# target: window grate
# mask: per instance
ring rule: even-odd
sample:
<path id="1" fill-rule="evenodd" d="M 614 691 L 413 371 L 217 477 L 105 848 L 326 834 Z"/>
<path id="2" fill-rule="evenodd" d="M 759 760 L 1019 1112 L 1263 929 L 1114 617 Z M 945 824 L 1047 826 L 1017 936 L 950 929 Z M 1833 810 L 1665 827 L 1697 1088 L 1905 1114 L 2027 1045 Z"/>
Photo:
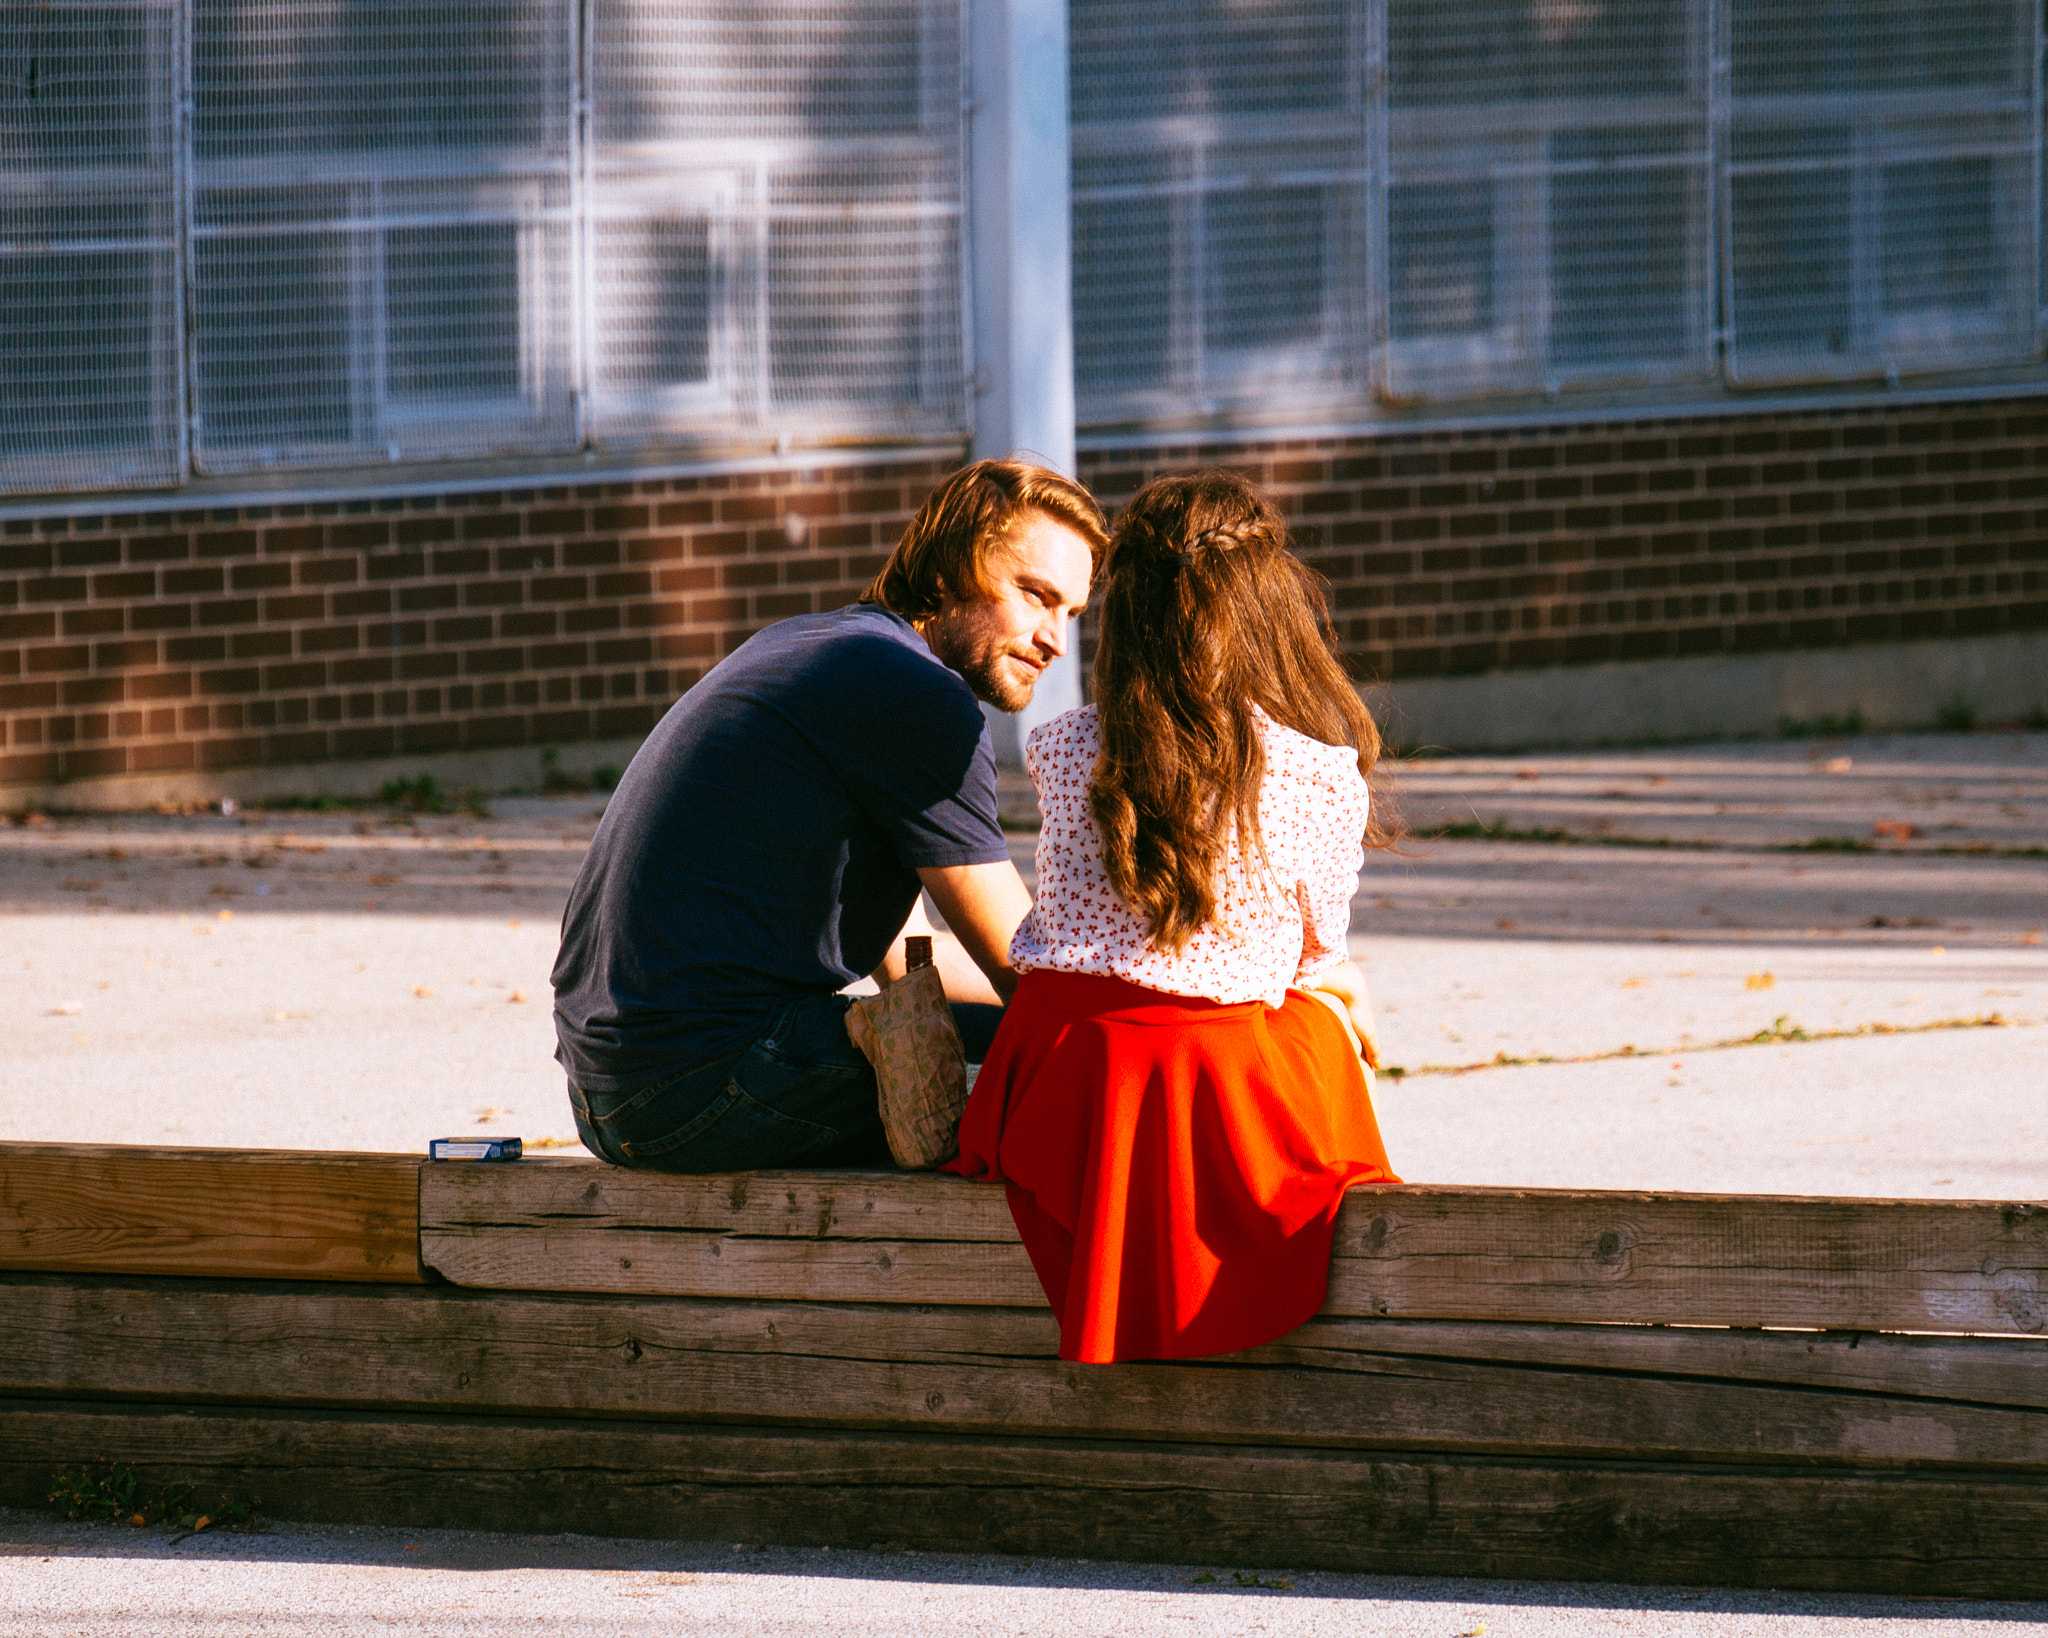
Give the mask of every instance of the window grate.
<path id="1" fill-rule="evenodd" d="M 1233 0 L 1074 0 L 1076 379 L 1084 418 L 1097 424 L 1222 412 L 1305 413 L 1340 398 L 1404 402 L 1664 384 L 1683 391 L 2022 364 L 2042 357 L 2040 8 L 2020 0 L 1548 0 Z"/>
<path id="2" fill-rule="evenodd" d="M 736 427 L 848 436 L 958 433 L 966 423 L 962 304 L 962 21 L 957 0 L 885 0 L 857 7 L 810 0 L 727 0 L 724 4 L 598 0 L 591 25 L 592 439 L 621 446 Z"/>
<path id="3" fill-rule="evenodd" d="M 0 435 L 0 490 L 57 491 L 118 485 L 153 486 L 175 482 L 182 470 L 175 71 L 178 13 L 171 3 L 63 3 L 0 7 L 0 397 L 6 429 Z"/>
<path id="4" fill-rule="evenodd" d="M 383 3 L 333 7 L 195 0 L 192 247 L 196 464 L 215 472 L 561 449 L 574 446 L 575 18 L 571 0 L 472 0 L 432 7 Z"/>

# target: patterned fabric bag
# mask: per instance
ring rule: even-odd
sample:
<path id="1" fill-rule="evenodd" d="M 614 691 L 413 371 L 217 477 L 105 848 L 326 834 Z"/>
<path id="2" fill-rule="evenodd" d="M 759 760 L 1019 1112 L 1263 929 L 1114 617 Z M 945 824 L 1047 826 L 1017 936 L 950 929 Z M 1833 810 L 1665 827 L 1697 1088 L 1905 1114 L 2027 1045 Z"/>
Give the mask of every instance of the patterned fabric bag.
<path id="1" fill-rule="evenodd" d="M 879 1112 L 893 1158 L 904 1169 L 933 1169 L 958 1153 L 958 1131 L 967 1095 L 963 1048 L 927 938 L 906 939 L 909 970 L 874 996 L 853 1000 L 845 1019 L 848 1035 L 874 1067 L 879 1091 Z"/>

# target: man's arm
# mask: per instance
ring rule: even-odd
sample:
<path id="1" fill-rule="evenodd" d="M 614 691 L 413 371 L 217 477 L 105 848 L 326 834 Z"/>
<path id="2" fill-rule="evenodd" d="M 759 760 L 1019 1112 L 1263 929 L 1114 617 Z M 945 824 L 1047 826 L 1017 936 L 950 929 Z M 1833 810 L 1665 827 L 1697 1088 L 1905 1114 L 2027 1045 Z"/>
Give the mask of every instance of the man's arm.
<path id="1" fill-rule="evenodd" d="M 934 951 L 949 1000 L 1006 1004 L 1014 992 L 1018 978 L 1008 962 L 1008 948 L 1017 926 L 1031 907 L 1030 896 L 1012 862 L 994 864 L 924 867 L 917 872 L 953 936 L 938 935 Z M 874 976 L 882 984 L 902 974 L 901 933 Z M 930 931 L 921 902 L 914 907 L 903 934 Z"/>
<path id="2" fill-rule="evenodd" d="M 1031 908 L 1031 897 L 1013 863 L 1006 861 L 994 864 L 924 867 L 917 872 L 942 917 L 999 1002 L 1006 1005 L 1013 995 L 1019 978 L 1009 962 L 1009 947 L 1018 925 Z M 986 1000 L 986 995 L 953 995 L 953 985 L 948 985 L 949 999 Z"/>

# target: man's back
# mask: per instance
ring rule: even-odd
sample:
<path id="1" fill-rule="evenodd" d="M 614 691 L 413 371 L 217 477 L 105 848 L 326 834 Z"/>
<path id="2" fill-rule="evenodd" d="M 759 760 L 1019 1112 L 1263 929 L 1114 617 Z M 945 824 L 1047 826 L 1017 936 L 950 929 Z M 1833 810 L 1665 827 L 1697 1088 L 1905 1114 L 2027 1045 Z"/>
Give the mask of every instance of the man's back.
<path id="1" fill-rule="evenodd" d="M 966 682 L 938 661 L 908 621 L 873 604 L 790 620 L 762 631 L 713 670 L 670 710 L 634 759 L 611 802 L 569 900 L 555 975 L 558 1058 L 578 1086 L 619 1093 L 748 1044 L 791 998 L 835 990 L 877 967 L 917 896 L 919 866 L 995 863 L 1008 858 L 995 817 L 993 756 L 980 710 Z"/>

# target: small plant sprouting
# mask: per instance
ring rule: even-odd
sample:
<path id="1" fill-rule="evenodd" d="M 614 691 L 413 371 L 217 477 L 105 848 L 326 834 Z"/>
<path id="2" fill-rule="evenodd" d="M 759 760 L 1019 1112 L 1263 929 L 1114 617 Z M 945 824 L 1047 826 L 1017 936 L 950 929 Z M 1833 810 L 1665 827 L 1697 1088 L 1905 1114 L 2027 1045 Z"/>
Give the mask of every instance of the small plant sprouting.
<path id="1" fill-rule="evenodd" d="M 219 1527 L 247 1525 L 255 1520 L 256 1501 L 224 1499 L 214 1508 L 201 1510 L 194 1485 L 172 1481 L 150 1495 L 133 1469 L 125 1464 L 103 1463 L 57 1473 L 46 1499 L 69 1521 L 123 1522 L 136 1526 L 156 1525 L 196 1532 Z"/>
<path id="2" fill-rule="evenodd" d="M 457 793 L 442 790 L 432 774 L 424 771 L 410 780 L 402 777 L 386 781 L 380 789 L 380 799 L 387 804 L 408 809 L 414 813 L 445 814 L 461 809 L 479 817 L 489 816 L 480 792 L 470 786 Z"/>
<path id="3" fill-rule="evenodd" d="M 1845 713 L 1837 715 L 1825 714 L 1809 719 L 1798 719 L 1783 715 L 1777 720 L 1779 736 L 1789 738 L 1823 738 L 1852 737 L 1865 732 L 1865 717 L 1859 705 Z"/>
<path id="4" fill-rule="evenodd" d="M 548 793 L 582 793 L 590 791 L 609 792 L 615 789 L 620 777 L 620 770 L 609 763 L 592 768 L 586 776 L 565 772 L 560 765 L 559 751 L 552 747 L 542 749 L 540 758 L 543 770 L 542 789 Z"/>
<path id="5" fill-rule="evenodd" d="M 1967 733 L 1975 730 L 1979 721 L 1977 706 L 1965 697 L 1958 695 L 1938 706 L 1935 718 L 1936 725 L 1941 731 L 1955 733 Z"/>

